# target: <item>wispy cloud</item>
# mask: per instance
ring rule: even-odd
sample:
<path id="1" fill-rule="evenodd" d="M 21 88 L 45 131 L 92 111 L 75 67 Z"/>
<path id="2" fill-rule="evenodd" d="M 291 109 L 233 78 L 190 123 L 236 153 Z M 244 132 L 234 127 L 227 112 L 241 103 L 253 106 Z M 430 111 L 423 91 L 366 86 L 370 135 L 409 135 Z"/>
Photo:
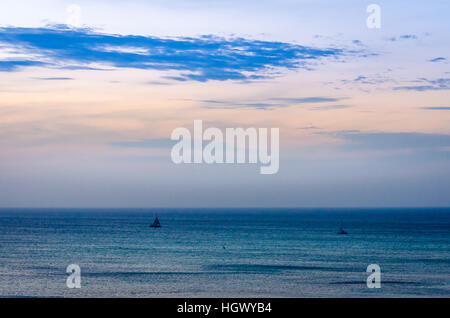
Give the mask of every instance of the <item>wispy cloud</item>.
<path id="1" fill-rule="evenodd" d="M 365 75 L 361 75 L 357 76 L 354 78 L 349 80 L 345 79 L 346 80 L 341 80 L 341 83 L 346 84 L 356 84 L 373 85 L 377 85 L 385 83 L 392 81 L 392 79 L 391 79 L 385 75 L 376 74 L 371 76 Z"/>
<path id="2" fill-rule="evenodd" d="M 47 81 L 60 81 L 73 80 L 73 78 L 67 77 L 35 77 L 32 79 Z"/>
<path id="3" fill-rule="evenodd" d="M 316 130 L 321 128 L 313 125 L 309 125 L 309 126 L 298 127 L 297 129 L 302 130 Z"/>
<path id="4" fill-rule="evenodd" d="M 439 78 L 434 80 L 430 80 L 423 78 L 416 81 L 417 82 L 426 84 L 424 85 L 420 85 L 400 86 L 392 88 L 395 90 L 423 91 L 434 90 L 446 90 L 450 89 L 450 78 Z"/>
<path id="5" fill-rule="evenodd" d="M 430 59 L 429 62 L 443 62 L 447 60 L 446 58 L 442 57 L 438 57 L 436 58 Z"/>
<path id="6" fill-rule="evenodd" d="M 220 108 L 224 109 L 245 108 L 252 108 L 262 110 L 266 110 L 274 108 L 285 107 L 290 106 L 286 104 L 265 103 L 263 102 L 235 102 L 231 101 L 213 100 L 202 100 L 199 102 L 203 103 L 203 108 L 214 109 Z"/>
<path id="7" fill-rule="evenodd" d="M 430 110 L 450 110 L 450 107 L 442 106 L 427 106 L 425 107 L 421 107 L 421 109 Z"/>
<path id="8" fill-rule="evenodd" d="M 341 100 L 344 98 L 319 97 L 284 97 L 270 98 L 263 100 L 259 101 L 243 102 L 238 102 L 223 100 L 200 100 L 199 102 L 203 103 L 203 107 L 212 109 L 217 108 L 233 109 L 234 108 L 251 108 L 263 110 L 268 110 L 270 109 L 287 107 L 302 104 L 309 105 L 307 104 L 329 103 L 336 102 Z M 336 109 L 349 107 L 350 106 L 336 105 L 326 105 L 324 106 L 319 106 L 311 108 L 313 110 L 319 110 Z"/>
<path id="9" fill-rule="evenodd" d="M 43 28 L 26 28 L 8 27 L 0 28 L 0 44 L 11 46 L 17 51 L 33 56 L 22 60 L 0 60 L 0 71 L 15 71 L 19 67 L 40 65 L 57 68 L 72 69 L 80 68 L 85 69 L 96 68 L 95 65 L 103 65 L 116 68 L 127 68 L 180 71 L 180 75 L 169 78 L 178 81 L 239 80 L 252 80 L 266 77 L 276 68 L 292 69 L 301 68 L 309 68 L 309 62 L 328 57 L 338 57 L 344 54 L 344 50 L 333 48 L 323 49 L 282 42 L 263 41 L 240 38 L 229 39 L 212 36 L 169 38 L 146 36 L 103 34 L 89 29 L 71 29 L 64 26 L 55 26 Z"/>
<path id="10" fill-rule="evenodd" d="M 417 39 L 418 37 L 416 35 L 412 34 L 405 34 L 407 35 L 402 35 L 398 38 L 403 39 Z"/>
<path id="11" fill-rule="evenodd" d="M 39 66 L 44 66 L 47 64 L 46 63 L 38 61 L 24 60 L 1 60 L 0 63 L 0 71 L 7 72 L 15 71 L 22 67 Z"/>
<path id="12" fill-rule="evenodd" d="M 325 105 L 323 106 L 317 106 L 310 108 L 310 110 L 323 111 L 327 110 L 331 110 L 342 109 L 349 108 L 352 106 L 348 105 Z"/>
<path id="13" fill-rule="evenodd" d="M 406 34 L 396 37 L 392 37 L 388 39 L 388 40 L 393 42 L 403 40 L 414 40 L 418 39 L 418 36 L 413 34 Z"/>
<path id="14" fill-rule="evenodd" d="M 171 139 L 159 138 L 155 138 L 153 139 L 147 139 L 132 141 L 122 141 L 112 142 L 108 144 L 115 147 L 128 148 L 170 148 L 174 145 L 174 141 L 170 140 Z"/>
<path id="15" fill-rule="evenodd" d="M 450 135 L 446 134 L 421 133 L 415 132 L 362 132 L 355 130 L 351 131 L 341 131 L 326 133 L 332 136 L 347 141 L 341 147 L 347 150 L 381 150 L 404 149 L 422 149 L 448 147 L 450 146 Z"/>
<path id="16" fill-rule="evenodd" d="M 291 104 L 295 104 L 314 103 L 335 102 L 341 100 L 342 98 L 319 97 L 318 97 L 303 97 L 299 98 L 272 98 L 269 100 L 284 102 Z"/>
<path id="17" fill-rule="evenodd" d="M 149 85 L 162 86 L 166 86 L 171 84 L 169 82 L 155 81 L 149 81 L 145 83 Z"/>

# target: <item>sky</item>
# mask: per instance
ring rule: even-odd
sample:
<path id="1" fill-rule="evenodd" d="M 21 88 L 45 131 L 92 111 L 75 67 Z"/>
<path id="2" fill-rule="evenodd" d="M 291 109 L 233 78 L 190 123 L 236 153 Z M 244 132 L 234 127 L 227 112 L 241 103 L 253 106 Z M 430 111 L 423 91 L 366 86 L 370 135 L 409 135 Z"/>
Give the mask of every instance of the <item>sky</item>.
<path id="1" fill-rule="evenodd" d="M 450 206 L 450 25 L 448 1 L 407 1 L 242 0 L 106 1 L 2 0 L 0 4 L 0 207 L 375 207 Z M 193 130 L 193 120 L 203 120 L 204 126 L 224 129 L 230 127 L 275 127 L 280 129 L 280 165 L 278 174 L 261 175 L 256 164 L 174 164 L 171 159 L 171 132 L 179 126 Z M 380 6 L 380 28 L 369 28 L 366 23 L 370 3 Z"/>

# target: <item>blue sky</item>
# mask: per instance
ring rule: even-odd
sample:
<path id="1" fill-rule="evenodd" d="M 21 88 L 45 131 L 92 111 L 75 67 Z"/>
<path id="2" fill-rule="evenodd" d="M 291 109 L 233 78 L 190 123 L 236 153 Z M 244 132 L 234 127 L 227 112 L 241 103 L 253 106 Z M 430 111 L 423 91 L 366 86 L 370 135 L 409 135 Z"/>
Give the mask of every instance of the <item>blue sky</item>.
<path id="1" fill-rule="evenodd" d="M 368 1 L 283 0 L 279 1 L 205 1 L 68 1 L 46 0 L 17 1 L 5 0 L 0 3 L 0 172 L 0 206 L 91 206 L 95 207 L 192 206 L 450 206 L 450 72 L 449 1 L 376 1 L 381 8 L 381 29 L 366 28 Z M 170 132 L 177 127 L 191 128 L 194 119 L 202 119 L 206 125 L 223 129 L 230 127 L 280 127 L 280 172 L 272 176 L 260 176 L 255 165 L 174 165 L 170 159 Z M 80 9 L 79 26 L 71 25 L 69 6 L 75 4 Z"/>

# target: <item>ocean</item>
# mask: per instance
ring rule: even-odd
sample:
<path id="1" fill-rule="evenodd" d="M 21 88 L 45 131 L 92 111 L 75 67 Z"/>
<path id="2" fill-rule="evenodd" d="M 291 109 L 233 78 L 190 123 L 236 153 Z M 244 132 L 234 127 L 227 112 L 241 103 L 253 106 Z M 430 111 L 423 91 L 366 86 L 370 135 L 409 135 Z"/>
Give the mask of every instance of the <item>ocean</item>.
<path id="1" fill-rule="evenodd" d="M 0 209 L 0 297 L 450 297 L 450 208 L 399 209 L 281 209 Z M 81 270 L 81 288 L 68 288 L 66 268 L 70 264 L 78 264 Z M 366 282 L 369 275 L 365 270 L 370 263 L 381 267 L 381 288 L 368 288 Z M 157 212 L 162 228 L 149 228 Z M 337 235 L 341 222 L 348 235 Z"/>

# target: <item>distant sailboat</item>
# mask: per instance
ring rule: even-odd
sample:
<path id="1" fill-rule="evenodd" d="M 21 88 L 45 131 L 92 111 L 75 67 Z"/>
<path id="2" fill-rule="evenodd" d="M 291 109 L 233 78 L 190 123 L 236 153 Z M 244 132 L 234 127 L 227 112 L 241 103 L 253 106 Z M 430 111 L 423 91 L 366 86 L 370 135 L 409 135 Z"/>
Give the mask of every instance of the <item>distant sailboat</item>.
<path id="1" fill-rule="evenodd" d="M 150 226 L 150 227 L 155 228 L 160 228 L 161 226 L 161 225 L 157 216 L 157 214 L 154 221 Z"/>
<path id="2" fill-rule="evenodd" d="M 336 233 L 340 235 L 344 235 L 348 234 L 343 228 L 343 222 L 341 221 L 340 229 L 338 233 Z"/>

